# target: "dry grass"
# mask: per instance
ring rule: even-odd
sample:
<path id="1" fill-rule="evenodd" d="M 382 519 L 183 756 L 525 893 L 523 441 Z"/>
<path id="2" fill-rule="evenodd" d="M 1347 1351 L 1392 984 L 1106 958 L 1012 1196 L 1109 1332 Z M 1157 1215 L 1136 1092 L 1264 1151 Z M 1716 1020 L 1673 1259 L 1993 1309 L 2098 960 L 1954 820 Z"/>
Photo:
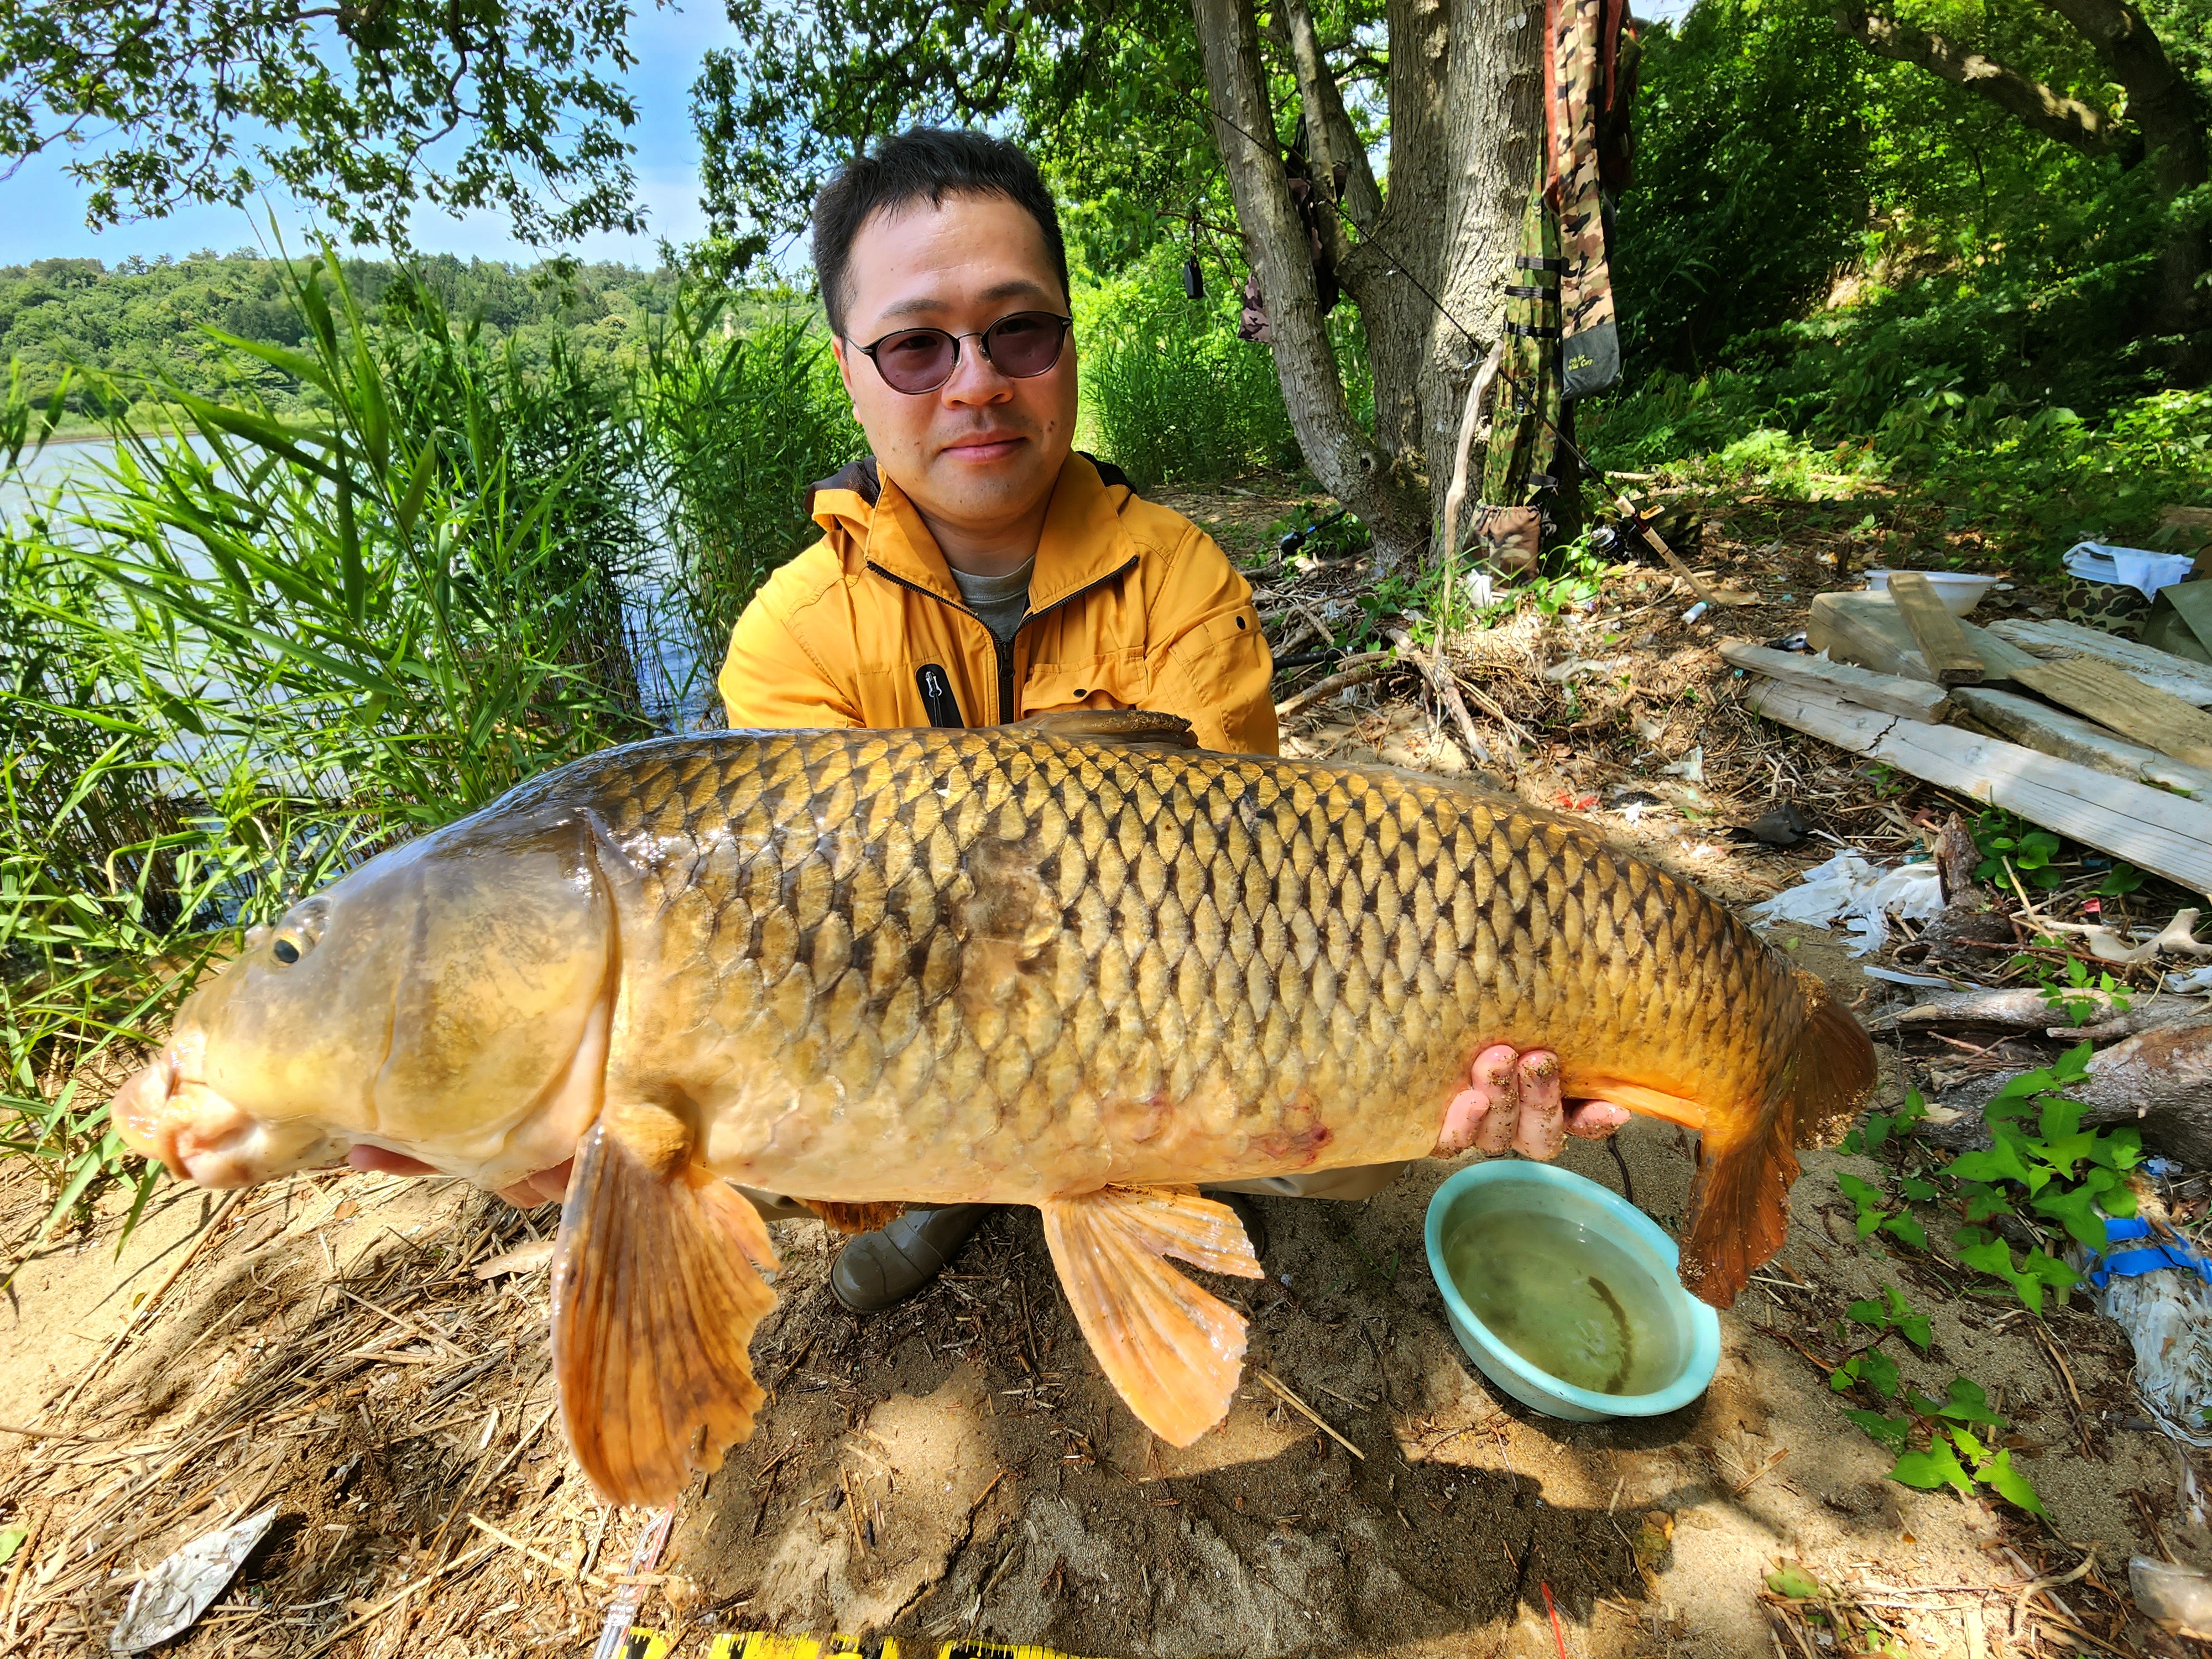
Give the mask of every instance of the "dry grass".
<path id="1" fill-rule="evenodd" d="M 119 1335 L 39 1421 L 67 1425 L 49 1439 L 10 1435 L 0 1459 L 10 1523 L 32 1532 L 0 1590 L 0 1650 L 25 1656 L 101 1653 L 131 1583 L 177 1547 L 277 1498 L 284 1515 L 242 1575 L 252 1595 L 228 1594 L 165 1654 L 294 1659 L 334 1650 L 368 1658 L 482 1651 L 481 1635 L 499 1629 L 502 1652 L 582 1645 L 597 1629 L 640 1522 L 599 1505 L 571 1462 L 556 1423 L 543 1295 L 550 1212 L 526 1216 L 463 1185 L 325 1172 L 284 1181 L 220 1206 Z"/>

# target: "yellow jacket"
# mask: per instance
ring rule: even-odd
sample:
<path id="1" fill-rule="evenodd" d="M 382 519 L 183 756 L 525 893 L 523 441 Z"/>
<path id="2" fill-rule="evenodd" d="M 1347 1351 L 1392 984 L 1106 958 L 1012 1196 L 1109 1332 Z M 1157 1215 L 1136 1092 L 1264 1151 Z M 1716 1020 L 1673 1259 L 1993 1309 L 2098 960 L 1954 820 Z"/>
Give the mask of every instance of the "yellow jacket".
<path id="1" fill-rule="evenodd" d="M 1145 708 L 1188 718 L 1203 747 L 1273 755 L 1279 741 L 1269 685 L 1273 665 L 1248 585 L 1212 540 L 1181 514 L 1137 496 L 1117 471 L 1071 453 L 1054 490 L 1030 583 L 1030 615 L 1006 648 L 963 604 L 940 551 L 908 499 L 866 459 L 814 488 L 809 508 L 825 537 L 770 576 L 737 622 L 719 682 L 732 727 L 982 726 L 1071 708 Z"/>

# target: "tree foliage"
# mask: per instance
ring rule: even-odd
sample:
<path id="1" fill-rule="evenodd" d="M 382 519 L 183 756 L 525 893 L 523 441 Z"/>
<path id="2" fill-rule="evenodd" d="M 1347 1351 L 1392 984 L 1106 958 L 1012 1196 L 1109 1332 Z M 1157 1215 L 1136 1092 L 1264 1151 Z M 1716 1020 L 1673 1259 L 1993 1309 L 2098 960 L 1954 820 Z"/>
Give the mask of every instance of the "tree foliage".
<path id="1" fill-rule="evenodd" d="M 167 213 L 185 201 L 242 204 L 270 183 L 286 187 L 360 242 L 403 243 L 415 207 L 503 210 L 521 240 L 553 244 L 594 229 L 641 230 L 624 132 L 636 113 L 619 76 L 631 67 L 626 0 L 0 0 L 0 164 L 15 164 L 57 145 L 71 155 L 68 169 L 88 188 L 88 218 L 95 226 Z"/>

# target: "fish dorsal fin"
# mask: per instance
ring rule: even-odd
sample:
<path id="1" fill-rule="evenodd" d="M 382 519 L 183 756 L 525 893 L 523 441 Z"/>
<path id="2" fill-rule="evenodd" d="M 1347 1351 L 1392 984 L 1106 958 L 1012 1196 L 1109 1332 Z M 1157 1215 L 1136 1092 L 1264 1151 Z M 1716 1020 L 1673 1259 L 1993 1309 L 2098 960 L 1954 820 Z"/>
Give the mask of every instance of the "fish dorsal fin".
<path id="1" fill-rule="evenodd" d="M 763 1392 L 753 1378 L 748 1347 L 754 1328 L 775 1299 L 755 1267 L 773 1268 L 776 1260 L 763 1220 L 739 1193 L 690 1161 L 690 1133 L 679 1119 L 657 1107 L 606 1110 L 582 1141 L 562 1212 L 552 1276 L 554 1367 L 565 1425 L 578 1461 L 605 1501 L 665 1507 L 675 1501 L 693 1469 L 719 1468 L 724 1448 L 749 1439 Z"/>
<path id="2" fill-rule="evenodd" d="M 1047 1242 L 1066 1293 L 1093 1353 L 1135 1416 L 1173 1446 L 1188 1446 L 1224 1418 L 1237 1386 L 1245 1346 L 1245 1323 L 1240 1315 L 1164 1262 L 1170 1255 L 1213 1272 L 1256 1278 L 1264 1275 L 1239 1220 L 1227 1206 L 1200 1198 L 1194 1188 L 1107 1188 L 1081 1197 L 1048 1200 L 1042 1206 Z"/>
<path id="3" fill-rule="evenodd" d="M 1181 716 L 1159 711 L 1129 708 L 1081 708 L 1041 712 L 1013 723 L 1015 726 L 1059 738 L 1103 739 L 1126 744 L 1144 744 L 1171 749 L 1193 749 L 1198 746 L 1191 722 Z"/>

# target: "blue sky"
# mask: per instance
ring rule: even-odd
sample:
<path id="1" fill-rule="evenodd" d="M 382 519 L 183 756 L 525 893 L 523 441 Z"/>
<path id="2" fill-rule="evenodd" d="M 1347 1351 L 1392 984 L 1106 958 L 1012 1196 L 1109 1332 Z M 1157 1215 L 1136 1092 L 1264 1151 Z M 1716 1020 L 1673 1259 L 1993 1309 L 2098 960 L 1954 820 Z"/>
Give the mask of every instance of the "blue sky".
<path id="1" fill-rule="evenodd" d="M 629 35 L 639 62 L 628 77 L 640 114 L 629 135 L 637 152 L 633 161 L 651 228 L 644 236 L 595 235 L 570 251 L 589 259 L 619 259 L 651 267 L 657 260 L 657 238 L 690 240 L 705 228 L 697 198 L 698 143 L 689 114 L 690 90 L 705 52 L 736 38 L 718 0 L 686 0 L 685 9 L 653 8 L 650 0 L 640 0 Z M 130 222 L 95 233 L 84 224 L 84 190 L 62 170 L 67 157 L 52 149 L 26 163 L 15 177 L 0 183 L 0 264 L 19 264 L 46 257 L 93 257 L 112 264 L 135 253 L 146 257 L 267 245 L 270 209 L 295 249 L 305 240 L 307 216 L 287 197 L 248 210 L 190 205 L 161 220 Z M 426 252 L 529 262 L 538 255 L 511 237 L 504 215 L 487 213 L 456 219 L 434 209 L 419 211 L 412 224 L 415 240 Z"/>
<path id="2" fill-rule="evenodd" d="M 639 61 L 629 77 L 640 117 L 631 131 L 640 197 L 648 214 L 649 231 L 642 236 L 598 235 L 568 251 L 589 259 L 617 259 L 649 267 L 656 263 L 659 237 L 689 241 L 705 228 L 697 198 L 698 143 L 689 114 L 689 91 L 705 52 L 736 38 L 717 0 L 688 0 L 684 9 L 655 7 L 641 0 L 630 37 Z M 112 264 L 124 258 L 267 246 L 272 209 L 289 246 L 296 248 L 307 240 L 307 216 L 287 197 L 246 209 L 187 205 L 165 219 L 126 223 L 95 233 L 85 224 L 82 189 L 62 170 L 66 155 L 51 150 L 26 163 L 14 178 L 0 183 L 0 264 L 19 264 L 46 257 L 93 257 Z M 416 242 L 424 251 L 529 263 L 539 254 L 511 237 L 504 215 L 486 212 L 459 219 L 426 208 L 412 223 Z M 1638 0 L 1632 8 L 1640 18 L 1679 19 L 1692 0 Z"/>

